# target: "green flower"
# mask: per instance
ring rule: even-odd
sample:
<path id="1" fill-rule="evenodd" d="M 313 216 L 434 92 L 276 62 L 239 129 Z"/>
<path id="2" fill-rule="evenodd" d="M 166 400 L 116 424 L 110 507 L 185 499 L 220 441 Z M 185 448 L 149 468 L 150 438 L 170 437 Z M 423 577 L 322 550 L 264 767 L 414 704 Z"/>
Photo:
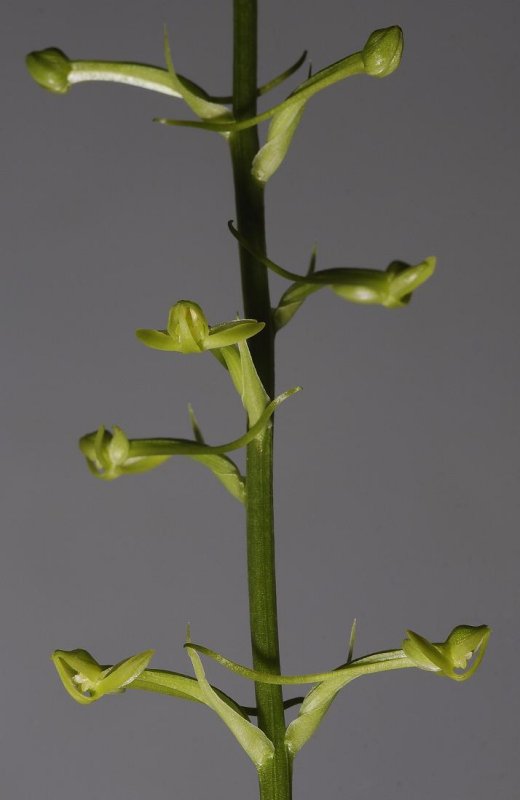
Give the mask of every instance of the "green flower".
<path id="1" fill-rule="evenodd" d="M 331 281 L 330 287 L 335 294 L 342 298 L 352 302 L 363 304 L 378 304 L 388 308 L 397 308 L 408 304 L 414 291 L 434 273 L 436 262 L 435 257 L 429 257 L 417 265 L 409 265 L 404 262 L 396 261 L 392 262 L 385 271 L 380 271 L 364 269 L 347 269 L 325 270 L 315 274 L 323 283 L 330 274 Z"/>
<path id="2" fill-rule="evenodd" d="M 402 648 L 407 657 L 418 667 L 425 670 L 437 672 L 456 681 L 465 681 L 473 675 L 483 658 L 491 631 L 488 626 L 482 625 L 477 627 L 461 625 L 453 629 L 444 643 L 432 643 L 423 637 L 411 631 L 407 631 L 408 638 L 404 640 Z M 468 667 L 471 658 L 474 662 Z"/>
<path id="3" fill-rule="evenodd" d="M 210 327 L 203 311 L 197 303 L 190 301 L 179 301 L 170 310 L 166 330 L 144 329 L 138 329 L 135 334 L 147 346 L 154 349 L 177 352 L 186 354 L 221 348 L 240 343 L 264 329 L 265 323 L 249 319 L 237 320 Z"/>
<path id="4" fill-rule="evenodd" d="M 104 480 L 113 480 L 124 474 L 148 471 L 160 465 L 168 460 L 169 456 L 130 456 L 130 443 L 125 433 L 120 427 L 114 426 L 112 433 L 100 425 L 97 431 L 84 435 L 79 442 L 80 449 L 86 459 L 89 469 L 95 476 Z"/>
<path id="5" fill-rule="evenodd" d="M 148 650 L 124 660 L 113 666 L 103 667 L 86 650 L 77 649 L 70 651 L 57 650 L 53 653 L 51 658 L 66 690 L 74 700 L 82 704 L 89 704 L 99 699 L 106 694 L 122 692 L 145 670 L 154 653 L 154 650 Z"/>

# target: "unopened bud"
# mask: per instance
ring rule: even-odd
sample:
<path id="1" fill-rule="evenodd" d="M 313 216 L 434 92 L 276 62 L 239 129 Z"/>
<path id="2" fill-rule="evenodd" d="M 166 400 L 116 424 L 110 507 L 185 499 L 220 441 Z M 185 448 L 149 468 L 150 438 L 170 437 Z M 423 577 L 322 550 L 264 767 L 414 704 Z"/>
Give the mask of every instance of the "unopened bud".
<path id="1" fill-rule="evenodd" d="M 27 55 L 26 60 L 26 65 L 31 76 L 39 85 L 51 92 L 56 93 L 63 94 L 67 92 L 70 86 L 69 77 L 72 67 L 71 63 L 67 56 L 60 50 L 56 48 L 50 48 L 45 50 L 32 52 Z"/>
<path id="2" fill-rule="evenodd" d="M 403 34 L 401 28 L 396 26 L 386 28 L 377 30 L 372 33 L 368 39 L 362 51 L 362 56 L 366 74 L 373 77 L 385 77 L 395 71 L 400 64 L 403 48 Z"/>

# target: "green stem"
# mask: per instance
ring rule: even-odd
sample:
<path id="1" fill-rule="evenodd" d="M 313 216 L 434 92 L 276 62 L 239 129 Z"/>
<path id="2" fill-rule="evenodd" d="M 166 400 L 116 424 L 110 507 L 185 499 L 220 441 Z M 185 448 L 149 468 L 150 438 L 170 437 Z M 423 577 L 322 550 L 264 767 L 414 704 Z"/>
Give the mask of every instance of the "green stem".
<path id="1" fill-rule="evenodd" d="M 247 546 L 250 620 L 253 663 L 256 670 L 280 675 L 276 590 L 273 503 L 273 427 L 270 422 L 264 432 L 247 446 Z M 238 230 L 258 252 L 265 254 L 266 246 L 263 186 L 251 176 L 251 164 L 259 148 L 257 128 L 253 127 L 230 135 Z M 245 316 L 266 322 L 264 330 L 251 340 L 251 352 L 258 373 L 269 396 L 274 397 L 274 338 L 267 272 L 255 256 L 240 246 L 239 251 Z M 281 686 L 256 683 L 255 688 L 259 726 L 275 745 L 275 757 L 259 776 L 261 800 L 291 800 L 291 770 L 284 742 L 285 730 L 284 708 Z M 233 112 L 237 119 L 255 115 L 257 91 L 257 0 L 234 0 Z"/>

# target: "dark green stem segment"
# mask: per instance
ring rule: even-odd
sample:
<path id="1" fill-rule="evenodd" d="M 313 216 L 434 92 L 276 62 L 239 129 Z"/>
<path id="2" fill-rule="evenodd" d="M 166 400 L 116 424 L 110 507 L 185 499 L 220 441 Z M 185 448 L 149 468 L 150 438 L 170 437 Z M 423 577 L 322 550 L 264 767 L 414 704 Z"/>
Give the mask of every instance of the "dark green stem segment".
<path id="1" fill-rule="evenodd" d="M 271 422 L 262 434 L 249 444 L 247 450 L 247 548 L 250 619 L 253 662 L 255 669 L 280 675 L 276 590 L 273 503 L 273 427 Z M 230 142 L 234 181 L 238 230 L 257 252 L 265 254 L 266 246 L 263 186 L 251 176 L 251 164 L 259 148 L 257 127 L 230 134 Z M 265 329 L 251 340 L 251 351 L 256 368 L 269 396 L 274 397 L 274 338 L 267 270 L 251 253 L 239 246 L 240 263 L 245 316 L 265 322 Z M 257 683 L 255 687 L 259 726 L 275 745 L 275 756 L 259 775 L 261 800 L 291 800 L 291 768 L 284 744 L 285 727 L 282 687 Z M 236 119 L 256 115 L 257 81 L 257 0 L 234 0 L 233 97 L 233 109 Z"/>

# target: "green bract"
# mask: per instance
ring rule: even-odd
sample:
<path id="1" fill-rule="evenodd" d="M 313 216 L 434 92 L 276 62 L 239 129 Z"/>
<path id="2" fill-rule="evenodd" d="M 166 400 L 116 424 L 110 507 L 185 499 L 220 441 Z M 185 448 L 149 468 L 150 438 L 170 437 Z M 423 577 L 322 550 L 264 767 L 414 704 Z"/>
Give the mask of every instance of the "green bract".
<path id="1" fill-rule="evenodd" d="M 165 29 L 164 36 L 164 49 L 166 62 L 172 89 L 179 94 L 190 108 L 203 120 L 210 120 L 214 119 L 223 120 L 232 120 L 232 114 L 227 108 L 219 103 L 215 103 L 197 87 L 194 87 L 177 75 L 173 64 L 167 32 Z"/>
<path id="2" fill-rule="evenodd" d="M 195 672 L 196 677 L 202 692 L 204 702 L 215 711 L 233 734 L 254 764 L 257 770 L 261 770 L 274 756 L 274 745 L 264 732 L 252 724 L 245 718 L 221 699 L 217 693 L 210 685 L 206 678 L 201 660 L 196 651 L 187 642 L 186 647 Z"/>
<path id="3" fill-rule="evenodd" d="M 241 342 L 253 336 L 264 328 L 265 323 L 250 319 L 238 320 L 210 327 L 204 314 L 199 305 L 191 301 L 179 301 L 170 310 L 166 330 L 146 329 L 137 329 L 136 334 L 139 339 L 150 348 L 187 354 L 192 353 L 197 353 L 229 346 Z"/>

